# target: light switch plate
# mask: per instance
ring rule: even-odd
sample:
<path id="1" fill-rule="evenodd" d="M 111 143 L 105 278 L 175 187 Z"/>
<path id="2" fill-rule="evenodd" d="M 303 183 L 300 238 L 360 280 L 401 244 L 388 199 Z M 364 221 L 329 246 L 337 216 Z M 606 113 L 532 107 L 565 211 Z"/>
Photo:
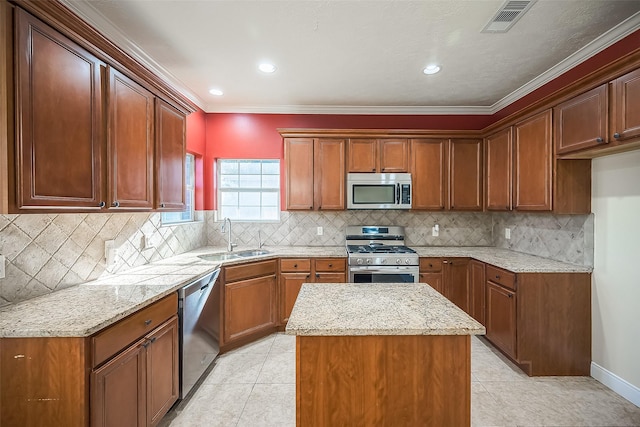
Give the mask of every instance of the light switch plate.
<path id="1" fill-rule="evenodd" d="M 319 236 L 323 235 L 323 228 L 322 226 L 318 226 L 317 229 L 317 235 Z"/>
<path id="2" fill-rule="evenodd" d="M 5 277 L 5 256 L 1 255 L 0 256 L 0 279 L 6 278 Z"/>
<path id="3" fill-rule="evenodd" d="M 505 228 L 505 239 L 510 239 L 511 237 L 511 229 L 509 228 Z"/>

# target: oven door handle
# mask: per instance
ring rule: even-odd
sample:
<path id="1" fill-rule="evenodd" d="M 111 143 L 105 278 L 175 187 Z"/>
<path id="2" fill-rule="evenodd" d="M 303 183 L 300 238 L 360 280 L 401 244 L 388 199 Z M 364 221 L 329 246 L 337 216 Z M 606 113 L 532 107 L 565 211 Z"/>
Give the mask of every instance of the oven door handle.
<path id="1" fill-rule="evenodd" d="M 379 268 L 363 266 L 356 266 L 354 267 L 350 267 L 349 270 L 351 272 L 356 272 L 379 273 L 387 273 L 408 272 L 415 271 L 415 273 L 418 273 L 420 267 L 416 266 L 392 266 L 383 268 Z"/>

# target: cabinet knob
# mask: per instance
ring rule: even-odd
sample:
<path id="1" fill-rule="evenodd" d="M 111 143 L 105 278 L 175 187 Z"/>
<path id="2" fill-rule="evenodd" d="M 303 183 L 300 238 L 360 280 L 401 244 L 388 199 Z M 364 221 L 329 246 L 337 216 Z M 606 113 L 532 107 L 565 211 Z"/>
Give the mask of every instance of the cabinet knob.
<path id="1" fill-rule="evenodd" d="M 144 321 L 145 326 L 149 326 L 152 322 L 152 319 L 149 319 Z"/>
<path id="2" fill-rule="evenodd" d="M 312 210 L 313 208 L 313 206 L 310 206 L 309 209 Z"/>
<path id="3" fill-rule="evenodd" d="M 500 276 L 498 275 L 495 276 L 496 279 L 500 279 Z"/>
<path id="4" fill-rule="evenodd" d="M 319 273 L 316 273 L 315 276 L 317 278 L 321 277 L 320 276 Z"/>
<path id="5" fill-rule="evenodd" d="M 104 201 L 101 201 L 98 206 L 98 207 L 103 208 L 107 205 L 106 204 Z"/>
<path id="6" fill-rule="evenodd" d="M 153 337 L 149 339 L 150 343 L 154 343 L 157 339 L 157 337 Z"/>
<path id="7" fill-rule="evenodd" d="M 598 137 L 597 139 L 596 137 L 596 142 L 598 143 L 602 143 L 604 141 L 602 137 Z"/>
<path id="8" fill-rule="evenodd" d="M 430 262 L 429 267 L 433 267 L 433 266 Z"/>
<path id="9" fill-rule="evenodd" d="M 318 210 L 322 210 L 322 206 L 320 206 L 319 205 Z"/>
<path id="10" fill-rule="evenodd" d="M 508 298 L 512 298 L 513 296 L 513 294 L 508 294 Z"/>
<path id="11" fill-rule="evenodd" d="M 330 268 L 333 267 L 333 264 L 330 263 L 329 266 Z"/>
<path id="12" fill-rule="evenodd" d="M 306 276 L 307 279 L 311 277 L 310 276 L 308 273 Z"/>
<path id="13" fill-rule="evenodd" d="M 373 167 L 372 172 L 375 172 L 377 170 L 374 168 Z"/>
<path id="14" fill-rule="evenodd" d="M 161 203 L 160 206 L 161 208 L 165 208 L 165 203 Z"/>
<path id="15" fill-rule="evenodd" d="M 613 134 L 613 137 L 617 139 L 620 138 L 620 134 L 617 132 Z"/>
<path id="16" fill-rule="evenodd" d="M 294 268 L 297 268 L 299 266 L 296 264 L 294 264 Z"/>
<path id="17" fill-rule="evenodd" d="M 118 206 L 119 208 L 120 204 L 118 201 L 114 201 L 112 204 L 112 206 L 117 208 Z"/>

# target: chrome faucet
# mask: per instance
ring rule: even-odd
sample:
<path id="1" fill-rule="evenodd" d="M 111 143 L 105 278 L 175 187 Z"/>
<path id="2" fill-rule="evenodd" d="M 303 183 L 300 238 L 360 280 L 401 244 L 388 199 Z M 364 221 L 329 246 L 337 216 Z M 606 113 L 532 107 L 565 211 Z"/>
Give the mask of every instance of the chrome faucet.
<path id="1" fill-rule="evenodd" d="M 258 249 L 260 249 L 264 246 L 264 242 L 262 240 L 261 236 L 261 232 L 262 231 L 258 230 Z"/>
<path id="2" fill-rule="evenodd" d="M 224 217 L 223 223 L 221 229 L 222 232 L 227 232 L 227 240 L 228 244 L 227 247 L 227 251 L 229 252 L 233 251 L 233 248 L 238 245 L 234 243 L 232 243 L 232 229 L 231 222 L 230 218 L 226 217 L 225 219 Z M 228 227 L 227 225 L 228 222 Z"/>

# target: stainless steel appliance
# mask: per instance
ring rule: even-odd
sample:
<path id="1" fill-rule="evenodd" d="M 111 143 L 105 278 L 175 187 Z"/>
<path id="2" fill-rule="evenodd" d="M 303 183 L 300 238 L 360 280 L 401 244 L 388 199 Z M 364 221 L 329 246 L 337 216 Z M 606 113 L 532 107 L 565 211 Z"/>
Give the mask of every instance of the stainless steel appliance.
<path id="1" fill-rule="evenodd" d="M 347 176 L 347 209 L 411 209 L 411 174 L 407 173 L 349 173 Z"/>
<path id="2" fill-rule="evenodd" d="M 349 282 L 356 283 L 372 283 L 419 282 L 419 258 L 415 251 L 405 246 L 405 234 L 404 227 L 394 226 L 348 226 L 346 230 L 346 244 L 348 256 L 349 274 Z"/>
<path id="3" fill-rule="evenodd" d="M 185 397 L 219 353 L 219 336 L 216 327 L 219 323 L 220 303 L 219 297 L 220 293 L 216 286 L 217 280 L 220 270 L 217 269 L 211 273 L 185 286 L 178 291 L 178 300 L 180 331 L 179 347 L 180 351 L 180 400 Z"/>

